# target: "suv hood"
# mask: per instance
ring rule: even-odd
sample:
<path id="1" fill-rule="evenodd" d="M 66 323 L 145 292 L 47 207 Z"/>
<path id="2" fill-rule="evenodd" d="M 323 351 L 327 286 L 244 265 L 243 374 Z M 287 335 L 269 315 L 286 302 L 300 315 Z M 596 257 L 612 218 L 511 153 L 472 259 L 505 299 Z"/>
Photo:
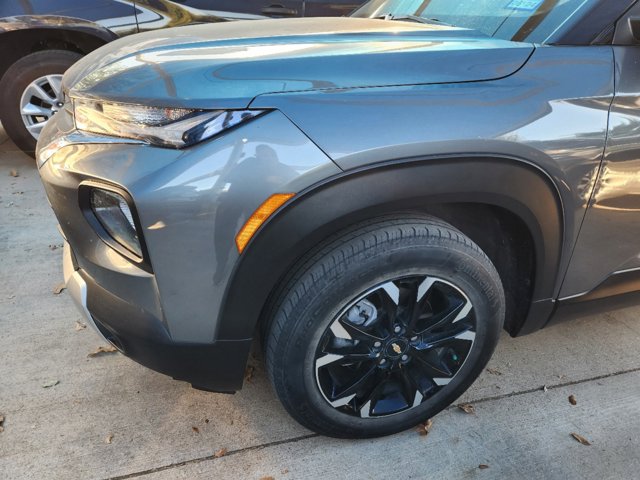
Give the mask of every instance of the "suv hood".
<path id="1" fill-rule="evenodd" d="M 65 76 L 63 86 L 74 95 L 128 103 L 205 108 L 244 108 L 259 94 L 310 90 L 479 81 L 509 76 L 526 62 L 533 50 L 532 45 L 489 38 L 475 31 L 439 25 L 357 18 L 304 18 L 300 19 L 246 21 L 184 27 L 146 33 L 117 40 L 91 53 L 72 67 Z"/>

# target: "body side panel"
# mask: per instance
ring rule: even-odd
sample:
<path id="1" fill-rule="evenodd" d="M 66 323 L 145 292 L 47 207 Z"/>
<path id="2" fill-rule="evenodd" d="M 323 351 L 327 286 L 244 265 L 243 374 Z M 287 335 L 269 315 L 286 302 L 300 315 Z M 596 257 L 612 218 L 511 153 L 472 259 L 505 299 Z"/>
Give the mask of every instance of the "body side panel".
<path id="1" fill-rule="evenodd" d="M 611 110 L 608 140 L 602 170 L 592 199 L 591 206 L 585 218 L 581 233 L 561 293 L 561 297 L 570 297 L 590 292 L 607 279 L 612 272 L 640 269 L 640 141 L 640 110 L 638 106 L 640 99 L 640 52 L 637 46 L 618 46 L 614 48 L 616 62 L 616 95 Z M 628 288 L 635 288 L 636 283 L 626 283 Z"/>
<path id="2" fill-rule="evenodd" d="M 608 114 L 614 91 L 613 56 L 612 47 L 539 47 L 525 66 L 513 75 L 496 81 L 380 89 L 364 89 L 260 96 L 251 106 L 279 108 L 346 171 L 392 159 L 450 155 L 501 155 L 524 160 L 537 166 L 551 177 L 560 194 L 564 210 L 564 242 L 554 290 L 548 295 L 557 296 L 600 166 L 606 138 Z M 461 179 L 469 173 L 461 170 L 451 174 Z M 544 299 L 539 294 L 533 300 Z"/>

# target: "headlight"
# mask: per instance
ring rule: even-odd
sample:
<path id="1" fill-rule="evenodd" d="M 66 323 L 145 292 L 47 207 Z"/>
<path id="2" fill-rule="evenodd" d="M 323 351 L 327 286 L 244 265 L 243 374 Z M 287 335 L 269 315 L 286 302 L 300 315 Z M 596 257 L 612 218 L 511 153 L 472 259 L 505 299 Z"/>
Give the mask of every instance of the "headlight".
<path id="1" fill-rule="evenodd" d="M 181 108 L 166 108 L 108 102 L 77 98 L 73 98 L 74 115 L 76 128 L 82 131 L 111 136 L 142 140 L 157 145 L 178 148 L 186 147 L 212 137 L 243 122 L 255 118 L 265 112 L 264 110 L 201 110 Z"/>

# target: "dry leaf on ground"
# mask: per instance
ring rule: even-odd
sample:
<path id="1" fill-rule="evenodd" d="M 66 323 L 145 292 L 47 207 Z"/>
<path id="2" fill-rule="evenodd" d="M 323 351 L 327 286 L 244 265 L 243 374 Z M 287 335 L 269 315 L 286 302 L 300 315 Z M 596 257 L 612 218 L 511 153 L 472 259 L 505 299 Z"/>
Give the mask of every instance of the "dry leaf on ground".
<path id="1" fill-rule="evenodd" d="M 104 354 L 114 353 L 118 351 L 115 347 L 111 345 L 106 345 L 108 346 L 100 346 L 94 351 L 88 354 L 88 357 L 92 358 Z"/>
<path id="2" fill-rule="evenodd" d="M 430 432 L 433 426 L 433 421 L 429 418 L 427 421 L 418 425 L 417 432 L 422 436 L 427 436 Z"/>
<path id="3" fill-rule="evenodd" d="M 272 476 L 263 476 L 265 477 L 261 477 L 260 480 L 274 480 L 276 479 Z"/>
<path id="4" fill-rule="evenodd" d="M 226 455 L 228 451 L 226 448 L 221 448 L 221 449 L 215 452 L 214 455 L 215 458 L 220 458 Z"/>
<path id="5" fill-rule="evenodd" d="M 75 330 L 77 331 L 81 330 L 86 329 L 86 324 L 82 322 L 78 321 L 76 321 L 75 326 Z"/>
<path id="6" fill-rule="evenodd" d="M 4 431 L 4 426 L 3 424 L 5 419 L 4 415 L 0 415 L 0 433 Z"/>
<path id="7" fill-rule="evenodd" d="M 570 395 L 568 398 L 569 403 L 574 406 L 577 405 L 577 400 L 575 396 L 574 395 Z"/>
<path id="8" fill-rule="evenodd" d="M 475 407 L 472 405 L 468 403 L 463 404 L 459 405 L 458 404 L 458 408 L 468 414 L 475 414 Z"/>
<path id="9" fill-rule="evenodd" d="M 255 367 L 249 365 L 246 367 L 244 379 L 247 382 L 251 382 L 252 379 L 255 371 Z"/>
<path id="10" fill-rule="evenodd" d="M 486 368 L 486 371 L 491 374 L 499 376 L 502 375 L 502 372 L 496 369 L 492 368 Z"/>
<path id="11" fill-rule="evenodd" d="M 64 282 L 55 286 L 53 290 L 53 294 L 57 295 L 59 294 L 66 289 L 66 286 Z"/>
<path id="12" fill-rule="evenodd" d="M 481 464 L 477 467 L 480 469 L 488 469 L 489 467 L 489 465 L 485 464 Z"/>
<path id="13" fill-rule="evenodd" d="M 107 444 L 111 444 L 114 436 L 113 434 L 109 434 L 105 439 L 105 443 Z"/>
<path id="14" fill-rule="evenodd" d="M 577 441 L 583 445 L 588 446 L 592 445 L 591 444 L 587 439 L 580 435 L 576 433 L 571 433 L 571 436 Z"/>
<path id="15" fill-rule="evenodd" d="M 192 431 L 198 434 L 200 433 L 199 428 L 195 426 L 192 426 Z"/>
<path id="16" fill-rule="evenodd" d="M 17 177 L 19 176 L 19 172 L 15 169 L 11 169 L 13 170 L 10 170 L 9 175 L 13 177 Z"/>
<path id="17" fill-rule="evenodd" d="M 58 380 L 51 380 L 42 384 L 42 387 L 45 388 L 49 388 L 59 384 L 61 382 Z"/>

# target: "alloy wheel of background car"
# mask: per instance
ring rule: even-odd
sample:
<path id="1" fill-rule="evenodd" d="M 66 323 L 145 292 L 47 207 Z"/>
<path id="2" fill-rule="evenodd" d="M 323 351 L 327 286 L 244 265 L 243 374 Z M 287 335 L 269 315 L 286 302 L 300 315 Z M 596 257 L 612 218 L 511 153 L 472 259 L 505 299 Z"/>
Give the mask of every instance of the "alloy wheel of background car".
<path id="1" fill-rule="evenodd" d="M 70 66 L 81 58 L 81 54 L 63 50 L 44 50 L 27 55 L 16 62 L 8 69 L 0 82 L 0 112 L 2 124 L 8 135 L 20 149 L 33 156 L 35 151 L 37 137 L 46 123 L 62 106 L 61 78 L 64 73 Z"/>
<path id="2" fill-rule="evenodd" d="M 471 302 L 463 292 L 450 282 L 426 274 L 387 281 L 354 301 L 329 325 L 322 337 L 315 358 L 316 377 L 320 391 L 331 406 L 348 414 L 363 417 L 390 415 L 417 407 L 453 379 L 466 359 L 475 339 L 475 321 Z"/>
<path id="3" fill-rule="evenodd" d="M 63 107 L 63 98 L 61 84 L 62 78 L 62 74 L 52 74 L 44 76 L 38 78 L 29 84 L 22 94 L 20 101 L 20 111 L 25 126 L 31 135 L 37 140 L 42 129 L 46 123 L 59 109 Z"/>
<path id="4" fill-rule="evenodd" d="M 487 363 L 495 347 L 504 318 L 505 302 L 501 280 L 489 258 L 467 237 L 450 225 L 432 217 L 404 214 L 393 218 L 385 217 L 360 224 L 331 238 L 299 262 L 274 296 L 264 328 L 267 370 L 280 399 L 290 414 L 306 427 L 330 436 L 357 438 L 384 435 L 401 431 L 429 418 L 445 408 L 467 389 Z"/>

